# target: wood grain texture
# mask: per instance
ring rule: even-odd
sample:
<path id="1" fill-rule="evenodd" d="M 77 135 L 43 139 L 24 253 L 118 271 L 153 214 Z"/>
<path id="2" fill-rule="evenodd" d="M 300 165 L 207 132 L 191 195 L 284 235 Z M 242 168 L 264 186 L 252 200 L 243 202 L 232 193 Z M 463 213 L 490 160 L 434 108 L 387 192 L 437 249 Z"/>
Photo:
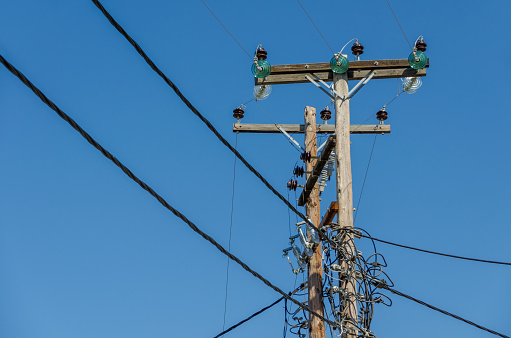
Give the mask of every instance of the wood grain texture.
<path id="1" fill-rule="evenodd" d="M 348 80 L 360 80 L 370 72 L 375 69 L 376 73 L 373 79 L 380 79 L 416 76 L 426 76 L 426 67 L 429 67 L 429 58 L 425 68 L 419 70 L 415 70 L 409 67 L 407 59 L 393 59 L 389 60 L 377 60 L 355 61 L 350 61 L 348 72 Z M 309 64 L 272 65 L 271 75 L 263 79 L 255 79 L 255 84 L 258 85 L 264 84 L 268 85 L 281 84 L 304 83 L 310 82 L 305 78 L 305 74 L 309 74 L 313 73 L 324 81 L 333 81 L 333 72 L 331 71 L 329 63 L 313 63 Z"/>
<path id="2" fill-rule="evenodd" d="M 298 206 L 304 206 L 310 195 L 315 186 L 324 167 L 328 161 L 331 152 L 335 147 L 335 136 L 331 135 L 328 139 L 326 144 L 322 151 L 320 156 L 315 165 L 310 169 L 311 173 L 308 177 L 305 187 L 302 192 L 298 200 Z"/>
<path id="3" fill-rule="evenodd" d="M 337 198 L 339 206 L 338 215 L 338 222 L 341 227 L 353 228 L 353 202 L 350 147 L 350 113 L 349 100 L 343 100 L 337 97 L 334 103 L 335 107 L 336 163 L 336 172 Z M 343 310 L 344 315 L 357 323 L 357 305 L 355 296 L 357 288 L 357 282 L 351 270 L 355 267 L 344 262 L 340 265 L 353 277 L 343 280 L 341 276 L 340 287 L 347 292 L 349 296 L 347 305 Z M 334 74 L 334 89 L 345 97 L 349 91 L 347 74 Z M 348 239 L 344 248 L 345 253 L 350 257 L 355 253 L 355 249 L 352 239 L 352 234 L 349 233 L 345 235 Z M 347 338 L 356 338 L 357 334 L 355 330 L 348 330 Z"/>
<path id="4" fill-rule="evenodd" d="M 233 132 L 246 133 L 280 133 L 281 131 L 273 124 L 249 124 L 237 123 L 233 125 Z M 391 129 L 390 125 L 350 125 L 350 134 L 367 134 L 390 133 Z M 305 129 L 305 125 L 293 124 L 278 124 L 285 131 L 289 133 L 304 133 Z M 319 134 L 333 134 L 335 131 L 335 125 L 316 124 L 316 132 Z"/>
<path id="5" fill-rule="evenodd" d="M 322 255 L 322 247 L 320 242 L 314 249 L 313 254 L 308 263 L 308 304 L 311 310 L 321 315 L 324 315 L 324 308 L 322 295 L 323 291 L 322 278 L 323 274 Z M 313 157 L 317 156 L 316 115 L 316 109 L 312 107 L 306 107 L 304 113 L 305 127 L 305 150 L 310 152 Z M 320 224 L 320 204 L 318 187 L 312 184 L 310 192 L 310 197 L 307 201 L 306 206 L 306 215 L 316 227 Z M 310 338 L 325 338 L 325 323 L 315 316 L 310 316 L 309 335 Z M 318 161 L 312 158 L 312 162 L 306 163 L 306 171 L 314 171 Z M 314 174 L 307 174 L 308 183 Z M 310 239 L 309 231 L 306 236 Z"/>

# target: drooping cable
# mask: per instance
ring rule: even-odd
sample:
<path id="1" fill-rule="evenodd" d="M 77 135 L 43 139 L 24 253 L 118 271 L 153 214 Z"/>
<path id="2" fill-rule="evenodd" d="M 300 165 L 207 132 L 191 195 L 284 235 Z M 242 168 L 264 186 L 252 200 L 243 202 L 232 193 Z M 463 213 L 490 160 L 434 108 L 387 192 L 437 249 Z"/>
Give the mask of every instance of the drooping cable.
<path id="1" fill-rule="evenodd" d="M 215 135 L 230 151 L 234 153 L 243 164 L 257 177 L 261 180 L 266 187 L 282 201 L 298 216 L 318 232 L 323 235 L 323 232 L 310 222 L 304 214 L 300 212 L 282 195 L 232 146 L 217 130 L 191 103 L 181 92 L 177 87 L 154 63 L 134 40 L 127 33 L 106 10 L 98 0 L 91 0 L 109 21 L 128 41 L 136 50 L 153 70 L 164 80 L 167 85 L 173 89 L 176 94 L 185 104 Z"/>
<path id="2" fill-rule="evenodd" d="M 60 109 L 35 86 L 17 69 L 0 55 L 0 62 L 13 74 L 17 77 L 29 88 L 48 106 L 53 110 L 73 128 L 77 131 L 92 145 L 124 172 L 130 178 L 138 184 L 142 188 L 159 201 L 163 206 L 188 225 L 194 231 L 217 248 L 221 252 L 240 265 L 244 269 L 249 272 L 258 279 L 278 293 L 282 295 L 287 299 L 296 304 L 301 308 L 324 321 L 330 325 L 336 325 L 336 323 L 330 321 L 293 298 L 289 296 L 282 290 L 273 284 L 234 255 L 228 251 L 211 237 L 201 230 L 183 214 L 169 204 L 165 199 L 138 177 L 115 157 L 95 140 L 69 116 Z"/>
<path id="3" fill-rule="evenodd" d="M 459 316 L 446 311 L 427 303 L 396 290 L 392 288 L 383 286 L 382 288 L 387 290 L 397 295 L 408 299 L 441 313 L 454 318 L 485 331 L 504 338 L 510 338 L 510 337 L 480 325 Z"/>
<path id="4" fill-rule="evenodd" d="M 203 0 L 200 1 L 204 4 L 204 5 L 215 18 L 221 25 L 225 30 L 231 37 L 239 46 L 248 56 L 252 61 L 253 58 L 238 41 L 231 33 L 221 21 L 207 5 Z"/>
<path id="5" fill-rule="evenodd" d="M 371 161 L 375 146 L 376 138 L 378 134 L 375 134 L 375 135 L 368 163 L 361 190 L 357 204 L 354 217 L 354 221 L 355 223 L 358 213 L 359 207 L 364 189 L 365 183 L 367 178 L 368 172 L 370 165 Z"/>
<path id="6" fill-rule="evenodd" d="M 229 253 L 231 250 L 232 228 L 233 224 L 234 205 L 235 193 L 236 169 L 236 163 L 237 158 L 235 155 L 234 158 L 233 172 L 232 195 L 231 205 L 230 222 L 229 233 L 228 248 Z M 228 292 L 229 274 L 230 260 L 228 257 L 227 260 L 226 276 L 225 295 L 224 306 L 223 325 L 222 330 L 225 330 L 227 307 Z M 235 149 L 237 149 L 238 141 L 238 133 L 236 133 Z"/>
<path id="7" fill-rule="evenodd" d="M 449 254 L 423 249 L 395 243 L 380 239 L 370 236 L 362 234 L 362 237 L 366 238 L 383 243 L 395 246 L 413 250 L 421 252 L 433 254 L 448 257 L 459 259 L 479 262 L 486 263 L 505 265 L 511 266 L 511 262 L 507 262 L 488 260 L 467 257 Z"/>

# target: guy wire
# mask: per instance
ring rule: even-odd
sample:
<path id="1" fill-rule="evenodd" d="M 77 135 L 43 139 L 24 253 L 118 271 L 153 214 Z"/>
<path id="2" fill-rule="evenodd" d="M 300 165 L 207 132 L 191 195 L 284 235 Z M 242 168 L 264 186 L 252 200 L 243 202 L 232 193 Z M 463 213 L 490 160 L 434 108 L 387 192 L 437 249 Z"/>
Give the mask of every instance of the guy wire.
<path id="1" fill-rule="evenodd" d="M 210 12 L 221 25 L 225 30 L 239 46 L 247 55 L 252 61 L 253 58 L 243 47 L 234 36 L 230 32 L 226 27 L 220 20 L 206 4 L 203 0 L 200 1 L 204 4 L 204 5 Z"/>
<path id="2" fill-rule="evenodd" d="M 238 157 L 234 156 L 233 174 L 232 195 L 231 207 L 230 222 L 229 234 L 228 249 L 229 253 L 231 250 L 232 229 L 233 223 L 234 202 L 235 194 L 236 167 L 237 158 Z M 224 305 L 223 326 L 223 330 L 225 330 L 226 317 L 227 305 L 228 291 L 229 273 L 230 259 L 228 256 L 227 261 L 226 277 L 225 296 Z M 238 139 L 238 134 L 236 132 L 235 149 L 237 149 Z"/>

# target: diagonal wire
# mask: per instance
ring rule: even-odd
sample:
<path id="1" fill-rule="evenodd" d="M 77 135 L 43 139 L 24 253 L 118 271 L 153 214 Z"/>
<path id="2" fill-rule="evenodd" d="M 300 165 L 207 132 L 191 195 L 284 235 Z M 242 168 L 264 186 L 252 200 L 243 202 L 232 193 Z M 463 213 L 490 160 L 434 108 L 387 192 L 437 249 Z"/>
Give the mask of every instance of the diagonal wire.
<path id="1" fill-rule="evenodd" d="M 91 0 L 109 21 L 130 43 L 142 57 L 151 68 L 164 80 L 166 84 L 170 86 L 187 107 L 204 123 L 227 148 L 237 156 L 240 160 L 255 176 L 259 178 L 264 185 L 293 211 L 298 216 L 319 233 L 327 241 L 332 244 L 335 244 L 327 237 L 325 233 L 310 222 L 304 214 L 300 212 L 282 195 L 246 160 L 217 130 L 190 102 L 181 92 L 177 87 L 154 63 L 141 48 L 114 19 L 101 4 L 98 0 Z"/>
<path id="2" fill-rule="evenodd" d="M 355 212 L 354 221 L 354 223 L 358 214 L 359 207 L 364 189 L 365 183 L 367 178 L 368 172 L 370 165 L 371 161 L 375 146 L 376 138 L 378 134 L 375 134 L 375 135 L 368 163 L 361 190 L 356 208 Z"/>
<path id="3" fill-rule="evenodd" d="M 314 26 L 324 41 L 333 54 L 335 55 L 335 53 L 323 35 L 306 10 L 300 1 L 301 0 L 297 0 L 303 10 L 308 17 L 311 22 Z"/>
<path id="4" fill-rule="evenodd" d="M 396 290 L 386 286 L 381 287 L 397 295 L 408 299 L 441 313 L 454 318 L 485 331 L 504 338 L 510 338 L 510 337 L 495 331 L 482 326 L 466 319 L 434 306 Z"/>
<path id="5" fill-rule="evenodd" d="M 388 0 L 386 0 L 387 3 L 396 21 L 399 26 L 400 30 L 401 28 L 402 33 L 406 40 L 411 50 L 413 51 L 413 49 L 402 27 L 397 17 Z"/>
<path id="6" fill-rule="evenodd" d="M 143 189 L 153 196 L 161 204 L 188 225 L 191 229 L 213 245 L 221 252 L 240 265 L 244 269 L 249 272 L 255 277 L 284 297 L 297 305 L 304 310 L 319 318 L 330 325 L 336 326 L 336 324 L 322 316 L 288 295 L 282 290 L 273 284 L 223 247 L 211 237 L 201 230 L 183 214 L 173 207 L 161 196 L 133 173 L 113 155 L 96 141 L 68 115 L 59 108 L 36 87 L 16 68 L 0 55 L 0 62 L 13 74 L 17 77 L 29 88 L 49 107 L 53 110 L 73 128 L 77 131 L 92 145 L 124 172 L 130 178 L 138 184 Z"/>
<path id="7" fill-rule="evenodd" d="M 217 338 L 224 335 L 229 332 L 246 322 L 250 320 L 260 314 L 269 309 L 280 302 L 284 299 L 286 298 L 282 297 L 277 300 L 271 304 L 263 308 L 262 309 L 243 320 L 236 324 L 232 326 L 228 329 L 215 336 L 214 338 Z"/>
<path id="8" fill-rule="evenodd" d="M 229 235 L 228 248 L 229 253 L 231 250 L 232 229 L 233 221 L 234 205 L 235 191 L 236 169 L 236 161 L 237 159 L 235 155 L 234 159 L 233 174 L 232 195 L 230 221 Z M 225 328 L 227 308 L 228 291 L 229 275 L 230 259 L 227 257 L 226 279 L 225 294 L 224 306 L 223 325 L 223 331 Z M 238 141 L 238 133 L 236 133 L 235 149 L 237 149 Z"/>
<path id="9" fill-rule="evenodd" d="M 210 12 L 221 25 L 225 30 L 239 46 L 248 56 L 251 60 L 253 59 L 247 51 L 243 47 L 233 35 L 220 20 L 214 13 L 207 5 L 203 0 L 200 1 L 204 4 L 204 5 Z"/>
<path id="10" fill-rule="evenodd" d="M 362 235 L 362 237 L 366 238 L 383 243 L 404 248 L 413 250 L 421 252 L 433 254 L 447 257 L 459 259 L 472 261 L 486 263 L 496 264 L 503 265 L 507 265 L 511 266 L 511 262 L 506 262 L 473 258 L 461 256 L 449 254 L 423 249 L 400 244 L 380 239 L 370 236 Z"/>

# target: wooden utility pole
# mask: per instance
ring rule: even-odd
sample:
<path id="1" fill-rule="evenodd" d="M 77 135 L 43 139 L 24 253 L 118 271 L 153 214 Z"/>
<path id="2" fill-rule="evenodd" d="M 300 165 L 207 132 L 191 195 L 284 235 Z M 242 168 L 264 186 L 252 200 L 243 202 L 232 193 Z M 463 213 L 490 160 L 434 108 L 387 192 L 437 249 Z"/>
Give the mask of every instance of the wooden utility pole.
<path id="1" fill-rule="evenodd" d="M 322 283 L 323 276 L 322 255 L 322 248 L 321 243 L 318 243 L 313 252 L 308 264 L 308 302 L 310 309 L 323 316 L 324 314 L 322 294 L 323 290 Z M 305 151 L 310 152 L 312 157 L 317 157 L 316 116 L 316 108 L 306 106 L 304 115 L 306 129 L 305 132 Z M 319 190 L 317 186 L 313 186 L 310 196 L 306 203 L 306 215 L 317 228 L 320 223 L 320 209 Z M 325 338 L 325 325 L 318 317 L 310 315 L 309 338 Z M 317 160 L 313 158 L 310 162 L 306 162 L 305 171 L 312 172 Z M 310 233 L 307 232 L 308 240 L 310 240 Z M 308 179 L 311 174 L 306 174 Z"/>
<path id="2" fill-rule="evenodd" d="M 305 133 L 305 141 L 306 151 L 310 151 L 312 156 L 317 156 L 317 148 L 316 133 L 329 134 L 335 133 L 335 137 L 328 140 L 335 143 L 336 161 L 337 204 L 332 203 L 320 225 L 326 225 L 330 224 L 337 211 L 338 223 L 342 228 L 353 228 L 353 204 L 350 147 L 350 133 L 359 134 L 390 133 L 390 126 L 381 124 L 377 125 L 350 126 L 349 101 L 357 91 L 371 79 L 382 79 L 426 76 L 429 60 L 423 69 L 412 69 L 407 59 L 393 59 L 391 60 L 369 60 L 349 62 L 349 67 L 346 73 L 342 74 L 333 73 L 329 63 L 312 63 L 304 64 L 272 65 L 271 72 L 266 78 L 255 78 L 255 85 L 268 85 L 306 83 L 311 82 L 335 101 L 335 126 L 327 125 L 315 125 L 315 108 L 307 107 L 305 111 L 305 125 L 245 124 L 238 123 L 233 126 L 233 132 L 264 133 L 286 133 Z M 342 259 L 344 272 L 340 273 L 341 300 L 345 294 L 343 312 L 343 337 L 352 338 L 357 337 L 357 329 L 350 326 L 358 323 L 356 295 L 357 283 L 353 265 Z M 322 298 L 322 272 L 321 245 L 318 245 L 309 263 L 308 275 L 309 281 L 309 307 L 320 314 L 324 313 Z M 316 227 L 320 224 L 319 193 L 316 186 L 317 177 L 308 175 L 307 182 L 298 202 L 300 206 L 305 204 L 308 216 Z M 321 172 L 333 147 L 327 141 L 320 160 L 315 159 L 305 167 L 307 171 Z M 356 254 L 352 232 L 344 231 L 344 247 L 337 253 L 353 258 Z M 325 337 L 325 325 L 312 315 L 309 332 L 311 338 Z M 362 80 L 349 93 L 348 80 Z M 324 82 L 334 82 L 333 90 Z M 342 275 L 348 276 L 343 280 Z M 313 168 L 317 161 L 317 168 Z M 328 90 L 320 86 L 326 86 Z"/>
<path id="3" fill-rule="evenodd" d="M 353 206 L 352 183 L 351 167 L 350 144 L 350 125 L 349 100 L 344 99 L 348 94 L 348 77 L 346 73 L 342 74 L 333 73 L 334 90 L 343 97 L 336 96 L 335 103 L 336 167 L 336 183 L 338 206 L 338 223 L 340 227 L 347 228 L 353 228 Z M 343 263 L 342 267 L 348 272 L 344 281 L 341 277 L 340 287 L 346 292 L 345 301 L 347 301 L 343 314 L 347 318 L 357 323 L 356 282 L 354 273 L 350 273 L 348 264 Z M 347 232 L 345 237 L 348 243 L 345 248 L 348 257 L 352 257 L 355 252 L 356 252 L 353 244 L 352 232 Z M 348 338 L 357 336 L 357 332 L 348 328 Z M 338 255 L 343 254 L 338 251 Z"/>

